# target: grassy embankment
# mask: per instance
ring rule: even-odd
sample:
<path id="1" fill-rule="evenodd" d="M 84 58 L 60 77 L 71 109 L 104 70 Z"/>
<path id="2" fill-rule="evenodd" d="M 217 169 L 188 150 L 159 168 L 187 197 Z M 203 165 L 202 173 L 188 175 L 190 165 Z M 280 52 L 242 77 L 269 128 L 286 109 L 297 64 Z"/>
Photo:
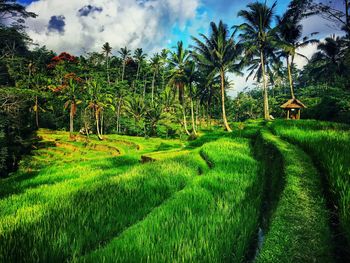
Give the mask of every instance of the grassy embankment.
<path id="1" fill-rule="evenodd" d="M 255 262 L 333 262 L 332 255 L 332 245 L 329 225 L 328 224 L 328 214 L 325 200 L 323 196 L 320 176 L 307 155 L 299 148 L 278 138 L 267 131 L 263 130 L 257 144 L 260 158 L 264 159 L 265 167 L 266 180 L 267 191 L 265 200 L 268 208 L 265 214 L 268 220 L 267 226 L 267 230 L 262 247 Z"/>
<path id="2" fill-rule="evenodd" d="M 336 228 L 335 238 L 337 240 L 340 251 L 336 253 L 342 253 L 350 260 L 350 249 L 349 245 L 350 237 L 350 149 L 350 127 L 346 125 L 334 123 L 313 121 L 308 121 L 304 120 L 299 122 L 274 122 L 271 126 L 274 132 L 291 143 L 298 145 L 311 156 L 313 161 L 318 167 L 323 175 L 325 173 L 325 183 L 324 187 L 329 188 L 325 192 L 328 198 L 331 209 L 336 218 L 332 218 Z M 345 237 L 347 240 L 342 239 L 339 235 Z M 338 220 L 341 225 L 337 226 Z"/>

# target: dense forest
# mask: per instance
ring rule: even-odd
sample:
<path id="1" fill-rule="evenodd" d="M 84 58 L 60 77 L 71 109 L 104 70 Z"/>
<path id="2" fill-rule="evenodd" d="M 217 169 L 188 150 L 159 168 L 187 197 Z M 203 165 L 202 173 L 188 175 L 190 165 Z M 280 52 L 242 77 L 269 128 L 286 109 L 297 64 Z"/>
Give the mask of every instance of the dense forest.
<path id="1" fill-rule="evenodd" d="M 141 47 L 133 51 L 126 47 L 113 47 L 107 42 L 102 46 L 100 52 L 93 52 L 78 56 L 65 52 L 57 54 L 43 46 L 36 46 L 26 33 L 25 19 L 35 18 L 36 14 L 26 11 L 25 7 L 12 0 L 0 0 L 0 176 L 5 176 L 16 168 L 21 155 L 29 151 L 35 138 L 34 131 L 40 128 L 70 131 L 71 140 L 79 132 L 86 135 L 96 134 L 101 141 L 105 134 L 112 133 L 149 137 L 176 138 L 196 138 L 198 129 L 221 125 L 229 132 L 233 123 L 258 118 L 284 118 L 286 113 L 279 107 L 290 98 L 298 98 L 308 107 L 302 111 L 302 118 L 308 118 L 350 123 L 350 64 L 349 37 L 350 33 L 349 2 L 344 0 L 343 10 L 333 9 L 331 5 L 310 1 L 292 0 L 284 14 L 277 16 L 275 10 L 277 4 L 268 5 L 262 2 L 252 2 L 237 14 L 245 22 L 240 25 L 229 25 L 223 21 L 210 23 L 210 35 L 192 36 L 193 44 L 187 49 L 180 40 L 173 49 L 163 49 L 160 53 L 146 54 Z M 333 26 L 343 29 L 343 36 L 331 35 L 319 41 L 317 32 L 304 37 L 302 20 L 310 16 L 323 16 Z M 228 79 L 228 74 L 244 74 L 255 80 L 256 85 L 252 88 L 239 92 L 235 98 L 229 97 L 226 91 L 236 85 Z M 301 47 L 317 44 L 317 52 L 309 59 L 299 52 Z M 294 60 L 298 55 L 308 60 L 306 66 L 301 70 L 296 67 Z"/>

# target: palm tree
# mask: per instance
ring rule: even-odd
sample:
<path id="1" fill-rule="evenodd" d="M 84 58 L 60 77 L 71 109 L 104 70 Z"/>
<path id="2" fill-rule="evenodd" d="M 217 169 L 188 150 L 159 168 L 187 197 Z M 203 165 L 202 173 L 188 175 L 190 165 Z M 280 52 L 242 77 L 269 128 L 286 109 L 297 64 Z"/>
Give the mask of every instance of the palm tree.
<path id="1" fill-rule="evenodd" d="M 89 80 L 87 83 L 87 92 L 89 96 L 88 101 L 88 108 L 92 109 L 94 112 L 96 124 L 96 129 L 98 138 L 103 141 L 103 113 L 106 107 L 110 107 L 113 108 L 112 101 L 112 94 L 111 94 L 107 92 L 102 92 L 102 86 L 100 81 L 98 80 Z"/>
<path id="2" fill-rule="evenodd" d="M 161 63 L 161 58 L 158 53 L 155 53 L 153 57 L 152 57 L 150 62 L 153 73 L 152 81 L 151 100 L 152 104 L 154 101 L 154 93 L 155 85 L 156 75 L 158 74 Z"/>
<path id="3" fill-rule="evenodd" d="M 118 52 L 121 56 L 123 62 L 122 73 L 122 81 L 124 80 L 125 70 L 127 58 L 131 55 L 131 51 L 126 47 L 122 48 Z"/>
<path id="4" fill-rule="evenodd" d="M 70 110 L 69 116 L 70 118 L 70 138 L 73 138 L 74 126 L 74 117 L 76 113 L 77 109 L 77 104 L 78 106 L 81 102 L 82 101 L 78 99 L 79 90 L 81 86 L 82 80 L 74 74 L 72 73 L 65 76 L 65 84 L 61 86 L 62 88 L 63 93 L 61 96 L 65 101 L 64 107 L 66 110 L 69 106 Z"/>
<path id="5" fill-rule="evenodd" d="M 134 52 L 134 58 L 137 63 L 137 69 L 136 80 L 140 79 L 139 78 L 139 74 L 140 74 L 143 61 L 146 59 L 147 55 L 144 53 L 142 48 L 137 48 Z"/>
<path id="6" fill-rule="evenodd" d="M 193 82 L 195 82 L 196 81 L 198 76 L 196 66 L 194 62 L 195 61 L 188 61 L 185 68 L 187 78 L 187 82 L 189 86 L 189 95 L 191 107 L 191 115 L 192 127 L 192 131 L 193 135 L 197 135 L 195 124 L 194 112 L 193 95 L 194 97 Z"/>
<path id="7" fill-rule="evenodd" d="M 175 85 L 179 93 L 179 97 L 178 98 L 180 103 L 182 107 L 183 115 L 183 119 L 185 132 L 189 135 L 190 135 L 190 133 L 187 128 L 187 124 L 185 106 L 185 90 L 186 76 L 185 67 L 186 63 L 189 58 L 189 51 L 183 48 L 183 43 L 184 42 L 180 41 L 177 44 L 176 51 L 172 52 L 171 55 L 169 62 L 172 68 L 170 74 L 170 78 L 169 83 Z"/>
<path id="8" fill-rule="evenodd" d="M 227 121 L 225 105 L 225 75 L 227 71 L 235 72 L 239 72 L 236 62 L 240 55 L 241 51 L 240 45 L 234 42 L 234 35 L 230 35 L 228 28 L 221 20 L 217 26 L 214 22 L 211 22 L 211 35 L 208 37 L 201 33 L 204 42 L 194 37 L 192 37 L 196 44 L 193 55 L 195 59 L 202 68 L 210 72 L 209 75 L 214 76 L 219 74 L 221 82 L 221 93 L 222 115 L 224 127 L 228 132 L 232 131 Z"/>
<path id="9" fill-rule="evenodd" d="M 323 79 L 326 77 L 327 80 L 337 75 L 343 75 L 345 68 L 344 63 L 342 58 L 346 49 L 344 48 L 346 44 L 344 40 L 338 36 L 332 35 L 331 37 L 327 37 L 323 42 L 319 43 L 317 48 L 318 52 L 315 53 L 311 59 L 310 63 L 314 65 L 314 66 L 310 73 L 319 79 Z"/>
<path id="10" fill-rule="evenodd" d="M 302 54 L 298 52 L 298 49 L 306 46 L 310 44 L 318 43 L 319 41 L 316 39 L 309 39 L 309 37 L 302 37 L 302 33 L 303 27 L 301 21 L 304 16 L 300 14 L 302 14 L 302 10 L 295 9 L 292 13 L 290 9 L 281 17 L 277 17 L 278 27 L 278 33 L 281 41 L 283 41 L 281 56 L 285 57 L 288 73 L 288 77 L 291 95 L 293 99 L 295 98 L 292 75 L 292 67 L 294 60 L 295 56 L 300 56 L 308 60 L 308 58 Z M 316 32 L 311 34 L 311 36 L 317 34 Z"/>
<path id="11" fill-rule="evenodd" d="M 109 56 L 111 53 L 112 49 L 108 42 L 107 42 L 103 45 L 102 49 L 104 54 L 105 54 L 106 62 L 106 67 L 107 77 L 108 85 L 110 85 L 110 81 L 109 68 Z"/>
<path id="12" fill-rule="evenodd" d="M 255 2 L 247 5 L 249 10 L 242 10 L 237 15 L 245 20 L 245 22 L 236 28 L 241 30 L 240 37 L 244 45 L 245 53 L 245 62 L 249 65 L 258 63 L 256 59 L 258 57 L 260 62 L 259 63 L 258 76 L 263 78 L 264 108 L 264 117 L 266 121 L 270 119 L 268 99 L 268 91 L 266 75 L 266 61 L 269 55 L 271 55 L 276 39 L 276 29 L 272 29 L 271 26 L 273 20 L 275 7 L 276 7 L 276 1 L 270 8 L 265 3 Z"/>
<path id="13" fill-rule="evenodd" d="M 135 126 L 136 128 L 139 124 L 139 123 L 145 115 L 147 111 L 147 109 L 144 101 L 141 95 L 135 95 L 133 96 L 128 98 L 125 102 L 124 108 L 127 113 L 134 119 Z"/>

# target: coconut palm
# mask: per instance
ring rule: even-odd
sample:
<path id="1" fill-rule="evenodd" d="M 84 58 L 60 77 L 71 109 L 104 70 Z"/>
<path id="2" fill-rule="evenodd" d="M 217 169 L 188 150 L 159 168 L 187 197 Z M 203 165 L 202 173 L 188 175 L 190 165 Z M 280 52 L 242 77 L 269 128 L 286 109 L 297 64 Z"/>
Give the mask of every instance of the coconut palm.
<path id="1" fill-rule="evenodd" d="M 64 109 L 70 108 L 69 112 L 70 122 L 70 138 L 73 138 L 74 126 L 74 116 L 76 115 L 77 107 L 82 101 L 78 99 L 82 82 L 82 80 L 73 73 L 65 75 L 65 84 L 64 84 L 58 88 L 62 90 L 62 93 L 61 98 L 63 98 L 65 102 L 64 107 Z"/>
<path id="2" fill-rule="evenodd" d="M 187 62 L 189 58 L 189 50 L 184 49 L 182 40 L 177 43 L 176 50 L 172 52 L 169 61 L 171 67 L 169 84 L 174 85 L 177 89 L 179 95 L 178 99 L 182 107 L 183 119 L 184 128 L 186 133 L 190 136 L 190 133 L 187 128 L 186 112 L 185 107 L 185 85 L 187 80 L 186 76 L 185 67 Z"/>
<path id="3" fill-rule="evenodd" d="M 346 50 L 345 46 L 346 46 L 345 40 L 332 34 L 332 36 L 326 38 L 323 42 L 319 43 L 317 47 L 318 51 L 313 56 L 310 61 L 314 66 L 311 72 L 316 78 L 323 79 L 326 75 L 328 79 L 330 76 L 341 75 L 346 68 L 342 58 Z"/>
<path id="4" fill-rule="evenodd" d="M 121 56 L 122 62 L 123 60 L 122 73 L 122 81 L 124 80 L 125 72 L 126 63 L 127 59 L 131 54 L 131 51 L 126 47 L 122 48 L 118 52 Z"/>
<path id="5" fill-rule="evenodd" d="M 106 62 L 106 66 L 107 80 L 109 85 L 110 85 L 110 81 L 109 68 L 109 57 L 111 53 L 112 49 L 108 42 L 107 42 L 103 45 L 102 49 L 104 54 L 105 54 Z"/>
<path id="6" fill-rule="evenodd" d="M 151 101 L 153 104 L 154 100 L 155 84 L 156 76 L 159 72 L 159 71 L 161 64 L 161 58 L 159 54 L 157 53 L 155 53 L 153 57 L 152 57 L 150 62 L 153 73 L 152 81 L 151 92 Z"/>
<path id="7" fill-rule="evenodd" d="M 103 122 L 104 110 L 108 107 L 113 109 L 114 111 L 114 107 L 112 104 L 113 99 L 113 95 L 109 92 L 103 91 L 102 86 L 102 81 L 97 78 L 96 79 L 87 81 L 86 85 L 88 98 L 87 103 L 89 108 L 93 110 L 95 118 L 97 135 L 100 140 L 103 140 Z"/>
<path id="8" fill-rule="evenodd" d="M 203 34 L 200 35 L 204 40 L 202 41 L 194 37 L 192 37 L 195 43 L 193 56 L 198 63 L 200 67 L 209 72 L 209 75 L 214 76 L 219 74 L 221 82 L 221 93 L 222 115 L 224 127 L 227 131 L 232 131 L 227 121 L 225 105 L 225 76 L 226 72 L 238 72 L 239 65 L 236 63 L 240 55 L 241 51 L 240 45 L 234 41 L 234 35 L 230 35 L 227 25 L 225 25 L 221 20 L 217 26 L 214 22 L 211 22 L 211 35 L 208 37 Z"/>
<path id="9" fill-rule="evenodd" d="M 281 17 L 277 16 L 278 28 L 278 34 L 281 41 L 283 41 L 281 56 L 285 57 L 288 73 L 288 77 L 291 95 L 293 99 L 295 98 L 292 75 L 292 67 L 295 57 L 298 56 L 302 57 L 308 60 L 308 58 L 299 52 L 298 53 L 298 49 L 306 46 L 312 44 L 320 42 L 316 39 L 311 39 L 308 37 L 302 37 L 302 33 L 303 27 L 301 21 L 304 16 L 300 14 L 302 14 L 302 10 L 295 9 L 292 13 L 290 9 Z M 317 34 L 316 32 L 311 34 L 311 36 Z"/>
<path id="10" fill-rule="evenodd" d="M 254 65 L 258 64 L 257 76 L 263 78 L 264 108 L 264 117 L 266 121 L 270 119 L 268 99 L 268 90 L 266 74 L 266 62 L 268 58 L 273 52 L 273 48 L 276 43 L 276 28 L 272 29 L 272 25 L 276 3 L 276 1 L 270 8 L 265 3 L 255 2 L 247 5 L 248 10 L 243 10 L 239 11 L 238 16 L 242 18 L 246 21 L 236 28 L 237 29 L 241 30 L 240 37 L 244 45 L 245 61 L 247 64 Z"/>
<path id="11" fill-rule="evenodd" d="M 136 80 L 140 79 L 139 78 L 139 74 L 140 74 L 143 61 L 146 59 L 147 55 L 144 53 L 142 48 L 137 48 L 134 52 L 134 58 L 137 63 L 137 69 Z"/>
<path id="12" fill-rule="evenodd" d="M 195 124 L 194 111 L 194 105 L 193 100 L 194 92 L 193 83 L 197 80 L 198 76 L 196 66 L 194 62 L 195 61 L 189 61 L 186 65 L 185 70 L 187 78 L 187 81 L 189 89 L 189 94 L 191 109 L 191 115 L 192 127 L 192 131 L 193 135 L 197 135 Z"/>

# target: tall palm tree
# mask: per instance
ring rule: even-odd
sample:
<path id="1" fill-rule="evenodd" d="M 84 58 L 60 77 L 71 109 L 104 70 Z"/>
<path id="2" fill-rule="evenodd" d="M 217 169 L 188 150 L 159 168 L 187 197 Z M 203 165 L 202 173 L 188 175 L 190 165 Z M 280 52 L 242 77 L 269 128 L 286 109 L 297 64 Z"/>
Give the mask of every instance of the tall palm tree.
<path id="1" fill-rule="evenodd" d="M 248 10 L 243 10 L 239 11 L 238 16 L 242 18 L 246 21 L 236 28 L 241 30 L 240 38 L 244 44 L 245 54 L 245 62 L 248 64 L 256 64 L 258 56 L 260 62 L 259 63 L 258 76 L 262 76 L 263 81 L 264 115 L 265 121 L 270 119 L 268 99 L 268 90 L 266 74 L 266 61 L 271 53 L 276 40 L 276 28 L 272 29 L 272 25 L 276 3 L 276 1 L 270 8 L 265 3 L 255 2 L 247 5 Z"/>
<path id="2" fill-rule="evenodd" d="M 185 106 L 185 90 L 186 78 L 185 65 L 189 58 L 189 51 L 185 49 L 184 49 L 182 40 L 181 42 L 180 40 L 177 44 L 176 50 L 172 52 L 169 61 L 170 66 L 172 67 L 170 73 L 170 78 L 169 83 L 175 85 L 179 94 L 178 100 L 182 106 L 183 115 L 183 119 L 185 132 L 189 135 L 190 135 L 190 133 L 187 128 L 187 124 Z"/>
<path id="3" fill-rule="evenodd" d="M 300 14 L 302 14 L 302 10 L 295 9 L 293 10 L 289 9 L 282 17 L 277 16 L 278 28 L 278 34 L 281 41 L 283 41 L 281 56 L 285 57 L 287 67 L 291 96 L 293 99 L 295 98 L 293 81 L 292 76 L 292 67 L 294 60 L 295 56 L 300 56 L 308 60 L 308 58 L 302 54 L 298 52 L 298 49 L 306 46 L 310 44 L 314 44 L 320 42 L 316 39 L 311 39 L 308 37 L 302 37 L 302 33 L 303 27 L 301 21 L 304 16 Z M 317 34 L 315 31 L 311 36 Z"/>
<path id="4" fill-rule="evenodd" d="M 194 62 L 195 61 L 189 61 L 186 65 L 185 69 L 187 78 L 187 82 L 189 86 L 189 95 L 191 107 L 191 113 L 192 129 L 192 133 L 196 136 L 197 134 L 195 125 L 194 108 L 193 98 L 194 94 L 193 83 L 197 80 L 198 76 L 196 66 Z"/>
<path id="5" fill-rule="evenodd" d="M 238 72 L 239 65 L 236 63 L 240 55 L 241 51 L 240 45 L 234 41 L 234 35 L 230 35 L 228 28 L 221 20 L 217 26 L 214 22 L 211 22 L 211 33 L 209 37 L 202 34 L 201 35 L 204 40 L 202 41 L 194 37 L 192 37 L 196 44 L 193 55 L 195 59 L 201 67 L 210 72 L 209 75 L 215 76 L 215 75 L 219 74 L 221 82 L 221 93 L 222 115 L 224 127 L 227 131 L 232 131 L 228 123 L 226 114 L 225 103 L 225 76 L 226 72 Z"/>
<path id="6" fill-rule="evenodd" d="M 69 112 L 70 122 L 70 138 L 73 138 L 74 126 L 74 116 L 76 115 L 77 107 L 82 101 L 78 99 L 78 95 L 81 87 L 82 80 L 79 78 L 74 74 L 67 74 L 69 75 L 65 77 L 65 83 L 62 87 L 63 94 L 60 96 L 65 100 L 64 109 L 70 108 Z"/>
<path id="7" fill-rule="evenodd" d="M 144 53 L 142 48 L 137 48 L 134 52 L 134 58 L 137 63 L 137 69 L 136 80 L 140 79 L 139 78 L 139 76 L 141 69 L 143 61 L 146 59 L 147 55 Z"/>
<path id="8" fill-rule="evenodd" d="M 338 75 L 338 76 L 343 74 L 345 69 L 344 63 L 342 58 L 346 49 L 344 48 L 346 44 L 344 40 L 338 36 L 333 35 L 326 38 L 323 42 L 319 43 L 317 47 L 318 51 L 312 56 L 310 63 L 314 65 L 314 66 L 310 73 L 319 79 L 324 79 L 326 75 L 327 80 L 333 77 Z"/>
<path id="9" fill-rule="evenodd" d="M 161 58 L 157 52 L 151 59 L 150 64 L 151 62 L 151 66 L 153 73 L 152 82 L 151 97 L 151 101 L 153 104 L 154 100 L 155 84 L 156 76 L 158 73 L 160 68 L 161 62 Z"/>
<path id="10" fill-rule="evenodd" d="M 110 85 L 110 81 L 109 68 L 109 57 L 112 51 L 112 49 L 108 42 L 107 42 L 103 45 L 102 49 L 104 54 L 105 54 L 106 62 L 106 69 L 108 85 Z"/>
<path id="11" fill-rule="evenodd" d="M 126 47 L 122 48 L 118 52 L 121 56 L 123 62 L 122 73 L 122 81 L 124 80 L 125 72 L 126 63 L 127 59 L 131 54 L 131 51 Z"/>

